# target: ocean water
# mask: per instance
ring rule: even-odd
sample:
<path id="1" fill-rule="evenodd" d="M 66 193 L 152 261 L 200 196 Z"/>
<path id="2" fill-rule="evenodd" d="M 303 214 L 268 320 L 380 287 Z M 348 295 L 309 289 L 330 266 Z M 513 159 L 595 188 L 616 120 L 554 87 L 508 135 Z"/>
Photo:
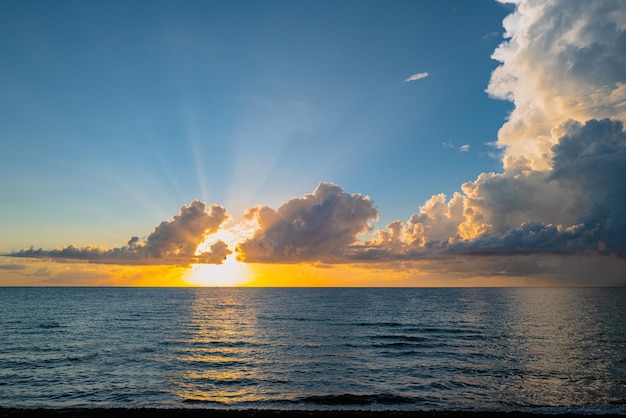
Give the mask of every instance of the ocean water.
<path id="1" fill-rule="evenodd" d="M 200 289 L 104 288 L 0 288 L 0 407 L 198 407 L 219 408 L 457 410 L 626 412 L 626 289 L 528 289 L 370 289 L 204 288 Z"/>

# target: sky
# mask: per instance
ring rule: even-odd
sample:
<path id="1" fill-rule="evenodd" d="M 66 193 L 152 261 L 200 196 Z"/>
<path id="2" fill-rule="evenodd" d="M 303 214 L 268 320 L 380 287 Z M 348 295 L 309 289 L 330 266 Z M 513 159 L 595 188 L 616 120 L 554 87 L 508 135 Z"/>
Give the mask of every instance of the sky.
<path id="1" fill-rule="evenodd" d="M 626 131 L 626 4 L 621 0 L 471 1 L 128 1 L 68 2 L 0 2 L 0 255 L 0 285 L 233 286 L 626 286 Z"/>

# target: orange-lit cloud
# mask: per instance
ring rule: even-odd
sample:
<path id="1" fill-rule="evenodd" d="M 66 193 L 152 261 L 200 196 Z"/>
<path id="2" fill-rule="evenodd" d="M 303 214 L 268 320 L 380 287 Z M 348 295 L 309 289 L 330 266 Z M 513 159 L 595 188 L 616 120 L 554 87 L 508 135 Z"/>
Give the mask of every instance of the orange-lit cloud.
<path id="1" fill-rule="evenodd" d="M 107 249 L 96 246 L 77 247 L 71 244 L 57 249 L 47 250 L 31 248 L 14 252 L 8 255 L 15 257 L 27 257 L 74 260 L 107 264 L 173 265 L 187 265 L 196 262 L 220 264 L 224 259 L 231 252 L 223 242 L 216 242 L 205 251 L 198 253 L 197 249 L 207 236 L 217 232 L 222 224 L 229 219 L 224 207 L 214 204 L 210 206 L 208 212 L 204 202 L 198 200 L 191 202 L 189 206 L 183 205 L 179 214 L 174 216 L 172 221 L 162 221 L 143 242 L 137 237 L 130 238 L 125 246 L 111 249 Z"/>

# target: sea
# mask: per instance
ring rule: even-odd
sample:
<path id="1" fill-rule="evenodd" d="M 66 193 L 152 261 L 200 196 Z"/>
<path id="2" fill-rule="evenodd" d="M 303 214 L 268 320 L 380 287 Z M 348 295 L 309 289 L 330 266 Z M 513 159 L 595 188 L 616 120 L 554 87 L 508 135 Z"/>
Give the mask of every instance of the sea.
<path id="1" fill-rule="evenodd" d="M 93 407 L 330 410 L 440 410 L 602 413 L 626 413 L 626 288 L 117 288 L 1 287 L 0 292 L 0 407 L 41 408 Z"/>

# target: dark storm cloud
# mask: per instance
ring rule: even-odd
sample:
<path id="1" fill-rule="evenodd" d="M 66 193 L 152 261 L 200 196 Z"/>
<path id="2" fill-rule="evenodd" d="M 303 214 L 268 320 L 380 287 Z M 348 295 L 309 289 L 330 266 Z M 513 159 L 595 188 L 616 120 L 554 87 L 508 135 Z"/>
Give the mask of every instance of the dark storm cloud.
<path id="1" fill-rule="evenodd" d="M 529 222 L 504 234 L 487 235 L 470 241 L 460 241 L 445 247 L 445 251 L 449 254 L 496 255 L 531 254 L 570 254 L 582 252 L 593 248 L 596 239 L 597 229 L 590 229 L 581 224 L 567 228 L 554 225 L 548 225 L 538 222 Z"/>
<path id="2" fill-rule="evenodd" d="M 454 242 L 440 241 L 430 241 L 420 246 L 406 245 L 401 248 L 391 248 L 385 245 L 356 245 L 351 247 L 351 252 L 347 254 L 347 259 L 354 261 L 375 261 L 448 259 L 452 257 L 467 256 L 502 256 L 544 254 L 571 254 L 584 253 L 595 249 L 598 229 L 589 229 L 582 225 L 578 225 L 567 228 L 554 225 L 548 225 L 538 222 L 530 222 L 507 232 L 482 236 L 472 240 L 458 240 Z"/>
<path id="3" fill-rule="evenodd" d="M 589 120 L 583 125 L 573 122 L 569 131 L 553 149 L 555 154 L 552 177 L 570 188 L 580 188 L 587 198 L 587 209 L 581 214 L 580 221 L 589 229 L 598 228 L 597 239 L 599 247 L 609 252 L 614 252 L 622 256 L 626 256 L 626 135 L 622 121 L 604 120 Z"/>

